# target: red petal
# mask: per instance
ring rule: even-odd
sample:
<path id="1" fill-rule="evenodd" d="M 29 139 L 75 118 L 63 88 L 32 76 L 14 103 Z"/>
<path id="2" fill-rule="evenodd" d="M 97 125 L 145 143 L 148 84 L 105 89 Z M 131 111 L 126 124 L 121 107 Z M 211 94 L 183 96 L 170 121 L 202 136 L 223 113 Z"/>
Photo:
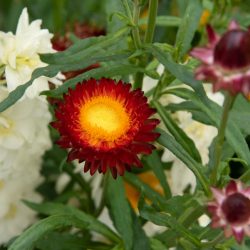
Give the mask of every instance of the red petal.
<path id="1" fill-rule="evenodd" d="M 241 243 L 244 237 L 244 232 L 243 228 L 236 228 L 232 227 L 233 234 L 235 237 L 235 238 L 239 244 Z"/>
<path id="2" fill-rule="evenodd" d="M 231 180 L 227 186 L 226 187 L 225 192 L 226 190 L 226 195 L 229 195 L 234 193 L 238 191 L 237 184 L 234 180 Z"/>
<path id="3" fill-rule="evenodd" d="M 90 168 L 90 174 L 91 176 L 96 172 L 100 165 L 100 162 L 98 161 L 93 161 Z"/>
<path id="4" fill-rule="evenodd" d="M 206 27 L 208 38 L 210 44 L 215 45 L 217 42 L 218 41 L 218 37 L 211 25 L 207 25 Z"/>
<path id="5" fill-rule="evenodd" d="M 91 162 L 87 161 L 86 160 L 84 167 L 84 172 L 90 171 L 89 170 L 91 166 Z"/>

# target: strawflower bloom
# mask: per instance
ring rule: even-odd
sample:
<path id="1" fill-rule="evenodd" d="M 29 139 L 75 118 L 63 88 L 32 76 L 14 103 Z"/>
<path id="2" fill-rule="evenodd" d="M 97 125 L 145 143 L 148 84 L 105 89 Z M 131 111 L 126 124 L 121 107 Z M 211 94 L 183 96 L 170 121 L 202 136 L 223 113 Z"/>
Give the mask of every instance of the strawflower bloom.
<path id="1" fill-rule="evenodd" d="M 207 26 L 207 33 L 209 42 L 206 47 L 195 48 L 189 53 L 194 57 L 200 60 L 202 63 L 197 69 L 195 74 L 198 80 L 203 80 L 212 82 L 214 91 L 222 89 L 228 90 L 233 96 L 241 92 L 246 98 L 250 98 L 250 30 L 242 30 L 235 21 L 232 21 L 228 27 L 228 31 L 221 36 L 215 33 L 211 26 Z"/>
<path id="2" fill-rule="evenodd" d="M 130 84 L 124 84 L 121 80 L 117 83 L 111 79 L 105 79 L 103 78 L 99 80 L 91 79 L 78 84 L 74 90 L 70 89 L 68 94 L 64 95 L 64 100 L 59 103 L 55 113 L 57 120 L 51 125 L 58 130 L 61 136 L 58 143 L 61 147 L 70 149 L 68 159 L 70 161 L 77 159 L 81 162 L 85 161 L 84 172 L 90 171 L 91 176 L 98 170 L 101 173 L 105 173 L 109 167 L 115 179 L 117 175 L 123 175 L 125 170 L 130 170 L 133 165 L 137 167 L 142 167 L 142 164 L 137 155 L 142 153 L 145 154 L 150 154 L 155 147 L 149 143 L 153 141 L 160 135 L 152 131 L 160 121 L 156 119 L 150 119 L 148 118 L 156 112 L 147 104 L 147 99 L 139 89 L 132 91 Z"/>
<path id="3" fill-rule="evenodd" d="M 221 190 L 216 188 L 211 188 L 214 196 L 214 200 L 208 204 L 208 209 L 212 215 L 212 227 L 216 228 L 219 227 L 224 227 L 224 232 L 226 237 L 234 236 L 238 243 L 241 243 L 243 239 L 245 234 L 250 236 L 250 187 L 246 188 L 243 187 L 241 182 L 236 182 L 232 180 L 225 188 Z"/>

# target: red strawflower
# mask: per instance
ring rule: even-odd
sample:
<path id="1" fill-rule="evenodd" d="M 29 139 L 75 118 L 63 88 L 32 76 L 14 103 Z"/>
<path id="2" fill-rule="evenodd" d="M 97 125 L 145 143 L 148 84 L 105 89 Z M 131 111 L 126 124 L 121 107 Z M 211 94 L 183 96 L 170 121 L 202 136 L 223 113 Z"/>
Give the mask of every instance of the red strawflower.
<path id="1" fill-rule="evenodd" d="M 160 135 L 152 131 L 160 121 L 156 119 L 149 119 L 150 116 L 156 112 L 147 104 L 147 99 L 139 89 L 131 91 L 131 84 L 124 84 L 121 80 L 117 83 L 111 79 L 105 79 L 103 78 L 99 80 L 91 79 L 78 84 L 74 90 L 70 89 L 68 93 L 64 95 L 64 100 L 59 102 L 58 107 L 55 112 L 57 120 L 51 125 L 58 130 L 61 136 L 58 143 L 61 147 L 70 149 L 68 156 L 69 161 L 77 159 L 81 162 L 85 161 L 84 172 L 90 171 L 91 176 L 98 170 L 101 173 L 105 173 L 109 167 L 115 179 L 117 175 L 123 175 L 125 170 L 130 170 L 133 164 L 136 167 L 143 167 L 137 155 L 142 153 L 145 154 L 150 154 L 155 147 L 149 143 L 153 141 Z"/>
<path id="2" fill-rule="evenodd" d="M 212 190 L 215 200 L 208 204 L 208 209 L 212 215 L 212 227 L 216 228 L 219 227 L 224 227 L 224 232 L 226 237 L 234 236 L 238 243 L 241 243 L 243 239 L 245 234 L 250 236 L 250 187 L 244 189 L 241 182 L 232 181 L 222 190 L 216 188 L 212 188 Z"/>
<path id="3" fill-rule="evenodd" d="M 209 42 L 206 47 L 199 48 L 195 48 L 189 53 L 194 57 L 200 60 L 203 63 L 197 69 L 195 73 L 197 79 L 200 80 L 211 81 L 213 84 L 214 92 L 223 89 L 230 91 L 234 95 L 241 93 L 249 99 L 250 97 L 250 30 L 242 30 L 235 21 L 232 21 L 229 26 L 228 31 L 221 36 L 215 33 L 211 26 L 207 26 L 207 33 Z"/>

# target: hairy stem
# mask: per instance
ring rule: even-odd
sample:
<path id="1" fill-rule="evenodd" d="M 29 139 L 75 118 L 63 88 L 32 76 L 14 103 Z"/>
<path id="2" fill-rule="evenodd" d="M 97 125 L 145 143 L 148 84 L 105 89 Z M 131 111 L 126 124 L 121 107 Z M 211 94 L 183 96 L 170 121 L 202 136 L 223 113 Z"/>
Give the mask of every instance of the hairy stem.
<path id="1" fill-rule="evenodd" d="M 225 99 L 224 103 L 222 116 L 219 128 L 218 130 L 218 134 L 216 140 L 215 149 L 214 156 L 215 154 L 214 166 L 210 177 L 210 181 L 212 185 L 215 185 L 217 181 L 217 176 L 219 168 L 221 157 L 223 146 L 225 135 L 226 127 L 228 119 L 229 113 L 235 98 L 230 94 L 228 93 Z"/>

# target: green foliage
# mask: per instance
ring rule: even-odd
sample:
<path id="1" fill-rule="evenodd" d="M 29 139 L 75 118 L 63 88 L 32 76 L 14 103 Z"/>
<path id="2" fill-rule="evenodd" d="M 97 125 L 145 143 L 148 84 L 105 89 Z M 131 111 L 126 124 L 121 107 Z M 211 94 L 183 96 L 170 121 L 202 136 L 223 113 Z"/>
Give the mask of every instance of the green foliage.
<path id="1" fill-rule="evenodd" d="M 34 70 L 31 80 L 13 90 L 7 98 L 0 103 L 0 112 L 4 112 L 21 99 L 29 86 L 40 76 L 53 77 L 59 72 L 69 72 L 84 69 L 98 63 L 98 67 L 85 71 L 70 79 L 65 80 L 61 86 L 40 93 L 48 98 L 60 98 L 78 83 L 91 78 L 99 79 L 104 77 L 124 80 L 133 83 L 133 88 L 143 87 L 146 82 L 155 81 L 146 94 L 150 103 L 156 110 L 156 117 L 161 120 L 160 128 L 155 129 L 160 135 L 155 145 L 156 149 L 149 155 L 141 157 L 144 169 L 137 168 L 114 180 L 109 173 L 100 180 L 99 187 L 95 187 L 96 175 L 87 181 L 72 163 L 66 162 L 68 152 L 54 145 L 44 156 L 41 173 L 45 179 L 37 189 L 45 201 L 39 204 L 24 200 L 24 204 L 38 213 L 39 220 L 6 246 L 0 246 L 0 250 L 79 250 L 83 249 L 104 250 L 166 250 L 172 247 L 179 249 L 239 249 L 234 240 L 224 238 L 222 231 L 213 229 L 209 225 L 201 227 L 198 220 L 201 215 L 207 214 L 206 206 L 212 196 L 209 179 L 211 171 L 216 163 L 215 148 L 216 138 L 210 146 L 209 162 L 206 167 L 202 161 L 202 153 L 188 134 L 182 128 L 174 116 L 177 111 L 189 111 L 193 119 L 205 125 L 220 127 L 223 108 L 208 97 L 202 82 L 195 79 L 194 72 L 197 62 L 190 58 L 188 54 L 194 43 L 203 43 L 206 39 L 200 19 L 205 8 L 210 10 L 210 20 L 217 29 L 223 32 L 232 13 L 243 25 L 250 23 L 250 17 L 241 6 L 249 6 L 238 1 L 186 0 L 171 1 L 143 0 L 110 0 L 98 1 L 40 0 L 34 1 L 28 0 L 12 1 L 2 0 L 0 4 L 0 28 L 6 31 L 15 31 L 18 16 L 24 6 L 28 6 L 31 20 L 43 17 L 43 27 L 48 28 L 56 34 L 64 34 L 72 28 L 75 22 L 95 24 L 106 29 L 106 35 L 80 39 L 73 34 L 69 34 L 74 44 L 64 51 L 51 54 L 43 54 L 40 58 L 47 66 Z M 250 172 L 249 135 L 250 109 L 249 100 L 238 95 L 230 112 L 223 145 L 221 161 L 219 161 L 217 186 L 225 186 L 230 179 L 228 165 L 238 163 L 244 166 L 244 173 L 239 179 L 249 184 Z M 172 180 L 170 171 L 175 167 L 175 162 L 162 162 L 162 151 L 169 151 L 195 174 L 197 185 L 193 194 L 187 188 L 182 196 L 175 196 L 171 189 Z M 126 189 L 125 181 L 134 188 L 139 200 L 139 210 L 134 211 L 129 202 L 130 195 Z M 158 180 L 157 184 L 163 192 L 155 191 L 154 182 L 142 180 L 139 174 L 148 171 L 152 172 Z M 163 227 L 165 231 L 148 236 L 143 227 L 149 222 Z M 58 179 L 64 172 L 70 179 L 60 191 L 56 189 Z M 171 95 L 181 98 L 180 103 L 163 103 L 161 98 L 167 98 Z M 107 207 L 109 214 L 108 222 L 103 222 L 100 215 Z M 58 135 L 51 129 L 51 139 L 56 142 Z M 248 249 L 250 241 L 246 240 L 240 248 Z M 5 78 L 0 64 L 0 81 Z M 158 72 L 159 63 L 164 66 L 163 72 Z M 51 103 L 50 109 L 53 116 L 54 107 Z M 95 239 L 95 232 L 99 238 Z"/>

